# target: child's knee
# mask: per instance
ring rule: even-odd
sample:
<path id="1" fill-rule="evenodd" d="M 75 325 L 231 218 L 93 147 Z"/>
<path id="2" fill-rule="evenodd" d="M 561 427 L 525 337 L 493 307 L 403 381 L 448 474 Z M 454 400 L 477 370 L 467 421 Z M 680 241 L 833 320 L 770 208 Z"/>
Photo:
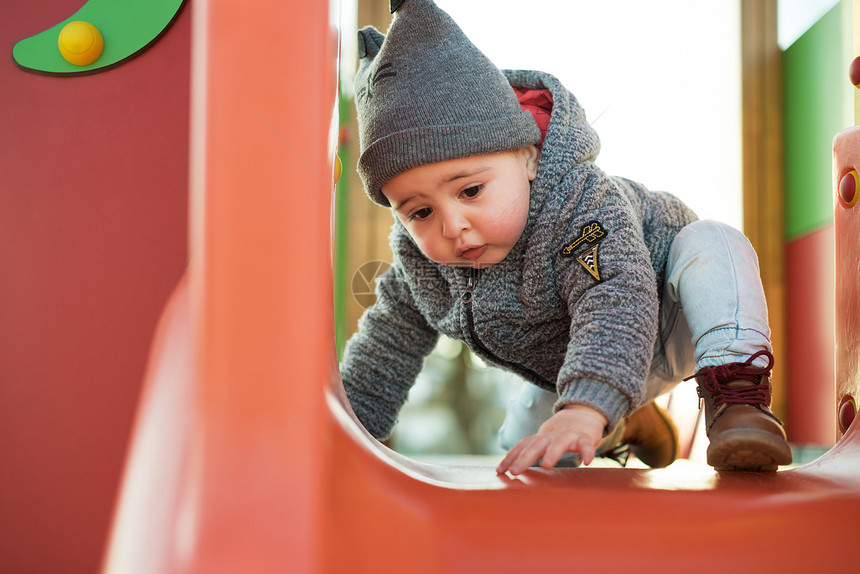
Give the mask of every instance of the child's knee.
<path id="1" fill-rule="evenodd" d="M 554 403 L 558 399 L 556 395 L 530 384 L 525 384 L 521 390 L 508 404 L 504 421 L 498 433 L 499 444 L 504 450 L 509 450 L 521 440 L 536 433 L 541 424 L 552 416 Z"/>
<path id="2" fill-rule="evenodd" d="M 672 241 L 667 262 L 668 270 L 686 269 L 689 264 L 695 261 L 701 261 L 703 257 L 710 262 L 717 262 L 722 265 L 726 265 L 738 260 L 756 260 L 755 253 L 749 241 L 743 233 L 729 225 L 718 221 L 708 220 L 698 220 L 682 228 Z"/>
<path id="3" fill-rule="evenodd" d="M 673 240 L 672 245 L 673 251 L 693 244 L 702 248 L 713 248 L 723 244 L 732 249 L 750 247 L 749 241 L 743 233 L 730 225 L 714 220 L 698 220 L 687 225 L 681 229 Z"/>

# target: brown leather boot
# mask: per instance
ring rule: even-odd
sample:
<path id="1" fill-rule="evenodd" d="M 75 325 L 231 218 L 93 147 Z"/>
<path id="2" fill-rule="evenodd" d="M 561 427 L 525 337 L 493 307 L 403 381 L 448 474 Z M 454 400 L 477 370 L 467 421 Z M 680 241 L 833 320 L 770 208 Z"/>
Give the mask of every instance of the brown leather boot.
<path id="1" fill-rule="evenodd" d="M 636 457 L 651 468 L 664 468 L 676 460 L 679 450 L 679 439 L 677 429 L 668 413 L 652 401 L 641 407 L 627 418 L 623 419 L 612 433 L 601 441 L 596 450 L 596 456 L 612 459 L 626 467 L 628 450 L 632 452 Z"/>
<path id="2" fill-rule="evenodd" d="M 702 369 L 690 378 L 695 378 L 698 385 L 698 394 L 705 409 L 706 429 L 710 442 L 707 452 L 707 462 L 717 470 L 764 471 L 775 471 L 779 465 L 791 464 L 792 456 L 781 421 L 770 411 L 771 389 L 769 376 L 773 365 L 773 356 L 767 351 L 758 351 L 746 361 Z M 754 367 L 752 361 L 760 356 L 766 356 L 769 362 L 766 368 Z"/>
<path id="3" fill-rule="evenodd" d="M 663 468 L 669 465 L 677 459 L 680 447 L 678 431 L 668 412 L 652 401 L 642 406 L 626 419 L 626 426 L 622 441 L 630 445 L 633 453 L 636 457 L 651 468 Z"/>

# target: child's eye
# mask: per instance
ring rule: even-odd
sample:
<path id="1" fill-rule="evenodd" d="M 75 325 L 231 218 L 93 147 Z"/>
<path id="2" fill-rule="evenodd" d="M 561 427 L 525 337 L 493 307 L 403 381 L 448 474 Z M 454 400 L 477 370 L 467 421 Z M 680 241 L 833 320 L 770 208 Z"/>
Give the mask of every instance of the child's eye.
<path id="1" fill-rule="evenodd" d="M 426 219 L 430 215 L 432 211 L 429 207 L 425 207 L 414 212 L 409 216 L 409 220 L 418 219 Z"/>
<path id="2" fill-rule="evenodd" d="M 477 185 L 466 188 L 462 191 L 463 195 L 469 198 L 473 198 L 478 195 L 484 186 L 482 185 Z"/>

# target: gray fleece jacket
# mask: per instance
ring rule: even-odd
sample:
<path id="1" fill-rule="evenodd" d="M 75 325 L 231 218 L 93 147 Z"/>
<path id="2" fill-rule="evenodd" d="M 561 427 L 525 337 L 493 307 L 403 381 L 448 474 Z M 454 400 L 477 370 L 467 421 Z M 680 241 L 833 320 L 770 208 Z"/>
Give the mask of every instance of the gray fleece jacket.
<path id="1" fill-rule="evenodd" d="M 438 265 L 423 256 L 396 217 L 390 237 L 393 263 L 377 282 L 377 302 L 360 318 L 358 331 L 348 342 L 340 369 L 346 393 L 358 418 L 376 438 L 387 438 L 428 353 L 434 348 L 440 333 L 465 342 L 481 359 L 521 375 L 525 380 L 558 394 L 557 410 L 573 402 L 588 405 L 603 413 L 609 421 L 608 431 L 640 405 L 657 333 L 659 298 L 670 243 L 679 230 L 697 218 L 679 199 L 665 193 L 653 192 L 632 181 L 606 175 L 593 163 L 599 151 L 599 140 L 574 96 L 554 76 L 534 71 L 504 71 L 513 87 L 551 90 L 553 107 L 536 178 L 532 183 L 528 221 L 521 237 L 504 261 L 482 270 Z"/>

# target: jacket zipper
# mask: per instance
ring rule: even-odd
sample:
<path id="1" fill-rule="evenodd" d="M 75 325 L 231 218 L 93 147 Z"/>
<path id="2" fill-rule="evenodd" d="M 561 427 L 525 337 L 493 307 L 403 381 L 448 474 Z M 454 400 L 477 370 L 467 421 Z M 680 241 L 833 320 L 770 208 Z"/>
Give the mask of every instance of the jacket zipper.
<path id="1" fill-rule="evenodd" d="M 466 287 L 461 297 L 466 312 L 468 331 L 473 344 L 491 361 L 497 364 L 506 366 L 515 373 L 526 374 L 535 382 L 541 382 L 547 386 L 553 386 L 543 377 L 534 371 L 519 364 L 503 360 L 498 357 L 487 348 L 480 340 L 475 329 L 473 312 L 472 308 L 473 296 L 473 292 L 480 275 L 480 270 L 476 268 L 470 268 L 470 274 L 468 278 Z"/>

